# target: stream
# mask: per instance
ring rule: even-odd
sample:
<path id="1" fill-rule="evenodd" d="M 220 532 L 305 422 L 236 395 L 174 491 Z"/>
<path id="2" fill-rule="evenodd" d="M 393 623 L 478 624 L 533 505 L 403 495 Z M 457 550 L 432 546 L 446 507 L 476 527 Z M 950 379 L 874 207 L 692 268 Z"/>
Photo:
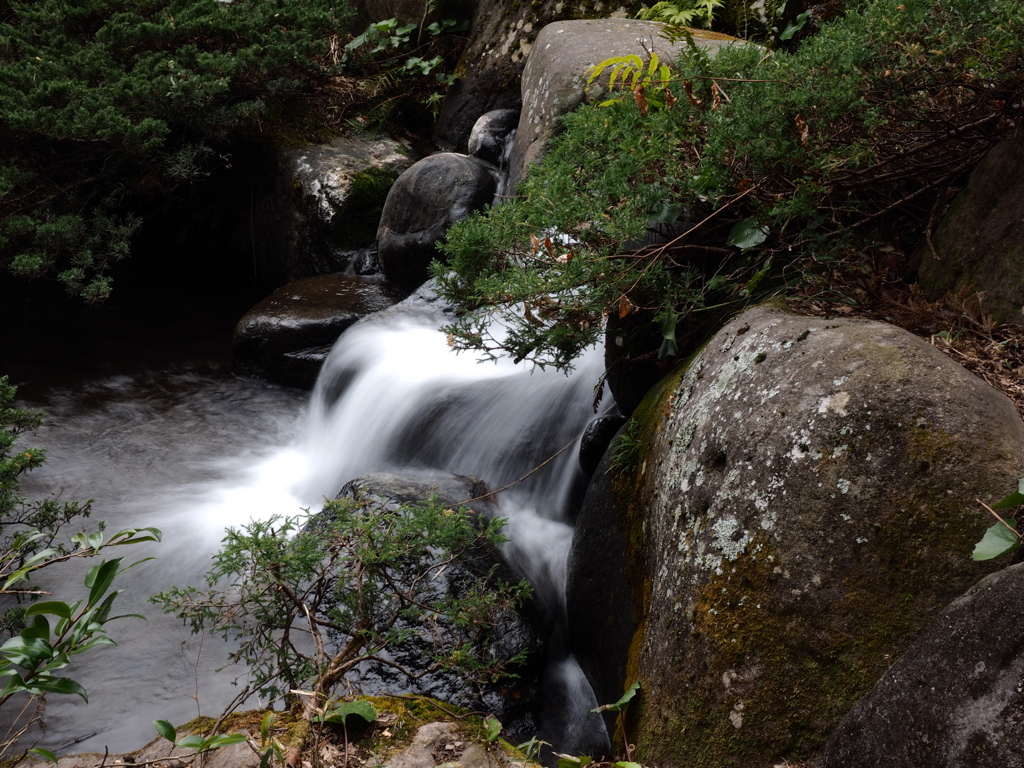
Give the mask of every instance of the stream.
<path id="1" fill-rule="evenodd" d="M 129 370 L 22 388 L 22 404 L 45 411 L 47 425 L 23 444 L 48 448 L 47 464 L 25 477 L 23 492 L 33 496 L 59 489 L 65 499 L 94 499 L 90 529 L 104 519 L 110 532 L 126 527 L 156 526 L 163 531 L 163 542 L 124 551 L 127 558 L 155 557 L 122 576 L 116 613 L 143 613 L 148 619 L 124 618 L 109 627 L 118 647 L 94 649 L 68 670 L 87 689 L 90 701 L 56 696 L 47 704 L 42 731 L 32 733 L 32 741 L 55 752 L 136 750 L 155 736 L 151 720 L 187 721 L 198 714 L 217 716 L 245 681 L 245 669 L 225 667 L 229 648 L 219 637 L 198 638 L 147 600 L 170 585 L 199 585 L 226 527 L 316 506 L 351 479 L 367 472 L 439 470 L 482 478 L 492 489 L 510 485 L 499 497 L 502 516 L 508 517 L 506 555 L 533 583 L 541 602 L 557 613 L 564 611 L 565 560 L 571 535 L 570 516 L 586 483 L 577 465 L 578 437 L 593 415 L 594 389 L 604 364 L 598 351 L 584 356 L 571 376 L 504 361 L 485 363 L 449 351 L 435 303 L 420 295 L 348 329 L 330 354 L 313 395 L 231 376 L 222 359 L 172 356 Z M 548 715 L 564 749 L 593 742 L 599 719 L 585 711 L 596 704 L 574 661 L 556 657 L 547 677 L 558 703 Z M 89 562 L 80 562 L 48 576 L 43 586 L 69 602 L 83 592 L 82 579 Z"/>

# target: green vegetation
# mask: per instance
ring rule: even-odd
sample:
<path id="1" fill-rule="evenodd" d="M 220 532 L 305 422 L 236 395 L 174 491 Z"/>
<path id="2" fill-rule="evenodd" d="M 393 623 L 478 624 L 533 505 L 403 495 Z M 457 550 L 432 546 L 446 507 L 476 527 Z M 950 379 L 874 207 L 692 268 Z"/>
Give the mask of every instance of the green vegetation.
<path id="1" fill-rule="evenodd" d="M 19 434 L 36 428 L 40 422 L 40 414 L 12 407 L 15 391 L 5 376 L 0 378 L 0 595 L 18 602 L 14 607 L 7 607 L 3 616 L 3 631 L 11 637 L 0 647 L 0 708 L 18 694 L 28 694 L 28 701 L 19 704 L 20 715 L 12 716 L 9 731 L 0 737 L 0 758 L 4 757 L 29 725 L 38 719 L 43 697 L 49 694 L 77 695 L 87 700 L 87 691 L 78 683 L 62 674 L 76 656 L 99 646 L 115 644 L 107 632 L 107 624 L 125 616 L 110 615 L 120 590 L 111 590 L 114 580 L 149 557 L 124 566 L 122 557 L 104 560 L 88 570 L 84 582 L 89 597 L 70 604 L 53 598 L 28 603 L 50 594 L 31 585 L 28 580 L 42 570 L 76 558 L 92 558 L 112 548 L 160 540 L 160 531 L 154 528 L 126 529 L 106 537 L 101 523 L 95 533 L 75 533 L 66 544 L 58 541 L 60 530 L 75 518 L 88 516 L 90 506 L 48 499 L 30 502 L 20 495 L 20 475 L 40 466 L 46 457 L 42 450 L 16 446 Z M 55 762 L 53 755 L 44 749 L 31 750 L 36 757 Z"/>
<path id="2" fill-rule="evenodd" d="M 995 140 L 1015 134 L 1024 81 L 1024 5 L 1008 0 L 876 0 L 852 3 L 845 17 L 827 24 L 792 53 L 742 44 L 723 50 L 712 59 L 699 49 L 685 51 L 673 82 L 662 82 L 659 68 L 646 67 L 660 104 L 645 96 L 581 109 L 565 117 L 565 130 L 520 188 L 521 197 L 453 227 L 443 248 L 450 266 L 435 269 L 444 294 L 465 312 L 449 329 L 453 346 L 568 368 L 580 349 L 598 339 L 608 316 L 638 329 L 637 337 L 655 336 L 655 343 L 627 342 L 634 357 L 659 355 L 664 361 L 689 352 L 727 314 L 781 290 L 828 290 L 894 252 L 909 256 L 918 243 L 925 244 L 948 186 L 958 182 Z"/>
<path id="3" fill-rule="evenodd" d="M 526 584 L 504 584 L 490 565 L 477 574 L 471 563 L 501 539 L 502 520 L 483 521 L 463 510 L 453 510 L 435 502 L 393 509 L 344 498 L 328 503 L 317 516 L 276 518 L 229 531 L 207 577 L 209 590 L 173 588 L 153 599 L 189 623 L 194 632 L 208 631 L 239 641 L 232 658 L 249 666 L 252 688 L 273 701 L 303 690 L 319 708 L 343 685 L 347 690 L 356 683 L 350 676 L 357 670 L 380 665 L 415 679 L 430 672 L 453 669 L 469 682 L 491 682 L 514 673 L 521 656 L 506 659 L 491 653 L 491 630 L 524 599 Z"/>
<path id="4" fill-rule="evenodd" d="M 983 505 L 997 519 L 997 523 L 991 526 L 976 546 L 972 555 L 974 560 L 979 561 L 992 559 L 1013 553 L 1020 549 L 1024 541 L 1014 518 L 1024 507 L 1024 477 L 1018 481 L 1018 489 L 991 506 Z M 1005 512 L 1002 517 L 996 510 L 1011 510 L 1012 514 Z"/>

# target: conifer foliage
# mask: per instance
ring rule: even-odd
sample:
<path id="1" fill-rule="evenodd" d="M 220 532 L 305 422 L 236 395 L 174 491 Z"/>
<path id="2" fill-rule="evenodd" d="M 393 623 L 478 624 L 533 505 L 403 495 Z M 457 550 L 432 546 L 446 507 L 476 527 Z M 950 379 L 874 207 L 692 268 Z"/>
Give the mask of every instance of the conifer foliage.
<path id="1" fill-rule="evenodd" d="M 142 222 L 131 203 L 140 193 L 161 195 L 210 171 L 223 157 L 224 142 L 246 133 L 258 134 L 331 71 L 330 47 L 352 16 L 346 3 L 327 0 L 0 0 L 0 266 L 20 276 L 57 276 L 71 291 L 92 302 L 104 299 L 110 292 L 109 267 L 129 254 L 131 237 Z"/>

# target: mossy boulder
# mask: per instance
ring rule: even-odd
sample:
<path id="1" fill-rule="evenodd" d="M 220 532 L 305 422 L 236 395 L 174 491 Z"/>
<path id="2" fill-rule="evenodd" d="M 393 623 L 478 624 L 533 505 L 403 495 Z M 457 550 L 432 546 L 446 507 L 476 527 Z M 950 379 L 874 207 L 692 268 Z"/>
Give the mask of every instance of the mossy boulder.
<path id="1" fill-rule="evenodd" d="M 645 57 L 652 51 L 666 64 L 674 65 L 679 53 L 687 45 L 685 41 L 670 42 L 662 36 L 663 26 L 656 22 L 614 18 L 561 21 L 547 25 L 538 34 L 523 72 L 521 84 L 522 112 L 510 155 L 508 190 L 514 190 L 525 174 L 529 165 L 542 157 L 551 139 L 561 128 L 561 116 L 574 110 L 586 99 L 603 98 L 606 93 L 601 86 L 609 80 L 611 69 L 588 91 L 587 85 L 591 68 L 608 58 L 633 54 Z M 713 53 L 723 46 L 736 44 L 735 37 L 694 29 L 692 36 L 696 44 Z"/>
<path id="2" fill-rule="evenodd" d="M 636 632 L 599 651 L 607 657 L 580 660 L 585 670 L 624 669 L 618 691 L 637 679 L 643 685 L 626 728 L 640 762 L 665 766 L 761 766 L 813 757 L 820 751 L 830 730 L 942 608 L 996 566 L 971 561 L 970 552 L 990 522 L 975 499 L 1000 499 L 1024 471 L 1024 427 L 1010 401 L 913 334 L 880 322 L 791 316 L 762 307 L 745 313 L 724 327 L 691 362 L 651 394 L 634 414 L 605 468 L 609 509 L 584 505 L 576 533 L 609 525 L 617 532 L 619 563 L 589 556 L 585 539 L 574 543 L 569 580 L 570 623 L 577 635 L 597 632 L 617 620 Z M 581 588 L 581 571 L 589 567 L 591 585 L 619 582 L 628 599 L 617 603 Z M 614 605 L 615 616 L 602 616 L 599 601 Z"/>
<path id="3" fill-rule="evenodd" d="M 992 574 L 948 606 L 836 728 L 829 742 L 822 768 L 874 768 L 881 765 L 924 766 L 931 768 L 959 768 L 963 766 L 1024 766 L 1024 598 L 1024 563 Z"/>
<path id="4" fill-rule="evenodd" d="M 304 147 L 283 153 L 278 162 L 277 194 L 272 202 L 265 201 L 253 211 L 252 227 L 263 245 L 258 267 L 264 283 L 274 286 L 299 278 L 344 271 L 374 246 L 378 221 L 391 185 L 414 160 L 407 144 L 386 137 L 344 136 L 325 144 Z"/>
<path id="5" fill-rule="evenodd" d="M 434 142 L 444 149 L 465 152 L 474 121 L 485 112 L 498 109 L 518 108 L 520 104 L 520 77 L 537 35 L 546 24 L 563 19 L 583 19 L 607 16 L 632 16 L 644 3 L 635 0 L 483 0 L 474 4 L 469 40 L 459 63 L 459 78 L 448 91 L 434 134 Z"/>
<path id="6" fill-rule="evenodd" d="M 924 247 L 918 256 L 920 282 L 928 292 L 939 295 L 948 291 L 982 292 L 981 308 L 1000 322 L 1024 323 L 1024 138 L 999 143 L 986 156 L 974 171 L 935 234 L 934 249 Z"/>

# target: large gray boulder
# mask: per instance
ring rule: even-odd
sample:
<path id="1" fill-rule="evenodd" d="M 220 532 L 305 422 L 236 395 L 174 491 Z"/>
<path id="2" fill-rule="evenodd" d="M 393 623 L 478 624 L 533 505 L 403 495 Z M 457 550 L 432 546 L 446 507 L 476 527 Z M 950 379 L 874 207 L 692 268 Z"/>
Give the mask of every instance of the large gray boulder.
<path id="1" fill-rule="evenodd" d="M 376 234 L 379 265 L 385 276 L 392 284 L 408 291 L 415 289 L 429 278 L 428 268 L 431 261 L 440 257 L 435 246 L 453 224 L 492 202 L 497 188 L 497 176 L 494 167 L 475 158 L 453 153 L 439 153 L 420 160 L 402 174 L 388 193 Z"/>
<path id="2" fill-rule="evenodd" d="M 874 768 L 881 765 L 924 766 L 931 768 L 963 768 L 967 766 L 1024 766 L 1024 584 L 1024 563 L 992 574 L 947 607 L 838 726 L 829 742 L 821 768 Z"/>
<path id="3" fill-rule="evenodd" d="M 326 144 L 305 147 L 285 152 L 279 160 L 277 190 L 272 199 L 263 199 L 254 203 L 252 226 L 259 236 L 260 247 L 256 255 L 262 283 L 274 287 L 298 278 L 344 271 L 366 250 L 373 247 L 379 218 L 391 185 L 413 161 L 409 147 L 401 142 L 385 137 L 345 136 Z"/>
<path id="4" fill-rule="evenodd" d="M 514 190 L 526 172 L 528 165 L 540 159 L 551 139 L 559 130 L 561 117 L 575 109 L 585 100 L 605 98 L 600 79 L 588 93 L 587 84 L 591 68 L 608 58 L 630 54 L 646 56 L 645 51 L 656 53 L 663 62 L 672 65 L 686 43 L 681 41 L 673 43 L 660 36 L 662 26 L 656 22 L 609 18 L 608 19 L 559 21 L 545 26 L 537 36 L 524 69 L 521 83 L 522 113 L 510 156 L 508 190 Z M 712 32 L 693 30 L 694 41 L 712 53 L 723 46 L 736 44 L 735 38 Z M 602 81 L 607 83 L 608 71 Z"/>
<path id="5" fill-rule="evenodd" d="M 492 110 L 511 108 L 518 109 L 520 105 L 520 78 L 536 37 L 544 26 L 556 20 L 590 18 L 601 16 L 631 16 L 643 4 L 635 0 L 620 2 L 601 0 L 532 0 L 528 3 L 517 0 L 482 0 L 475 3 L 468 44 L 461 58 L 458 70 L 459 78 L 449 90 L 435 129 L 434 140 L 438 147 L 454 151 L 465 151 L 472 126 L 479 115 Z"/>
<path id="6" fill-rule="evenodd" d="M 831 729 L 944 606 L 996 566 L 968 557 L 990 522 L 975 500 L 1001 498 L 1024 471 L 1024 426 L 1010 401 L 916 336 L 887 324 L 863 320 L 798 317 L 764 308 L 746 312 L 725 326 L 687 366 L 653 391 L 623 429 L 623 437 L 596 475 L 578 522 L 569 564 L 568 618 L 580 661 L 601 700 L 612 700 L 636 679 L 643 685 L 628 731 L 640 762 L 667 766 L 761 766 L 814 757 Z"/>
<path id="7" fill-rule="evenodd" d="M 303 278 L 283 286 L 251 309 L 238 321 L 233 338 L 233 372 L 238 375 L 271 381 L 286 386 L 311 389 L 327 354 L 342 332 L 363 317 L 390 307 L 397 302 L 398 297 L 389 292 L 385 283 L 339 274 Z"/>
<path id="8" fill-rule="evenodd" d="M 982 292 L 981 309 L 1001 322 L 1024 323 L 1024 138 L 997 144 L 976 168 L 934 236 L 934 252 L 925 247 L 919 255 L 919 281 L 928 292 L 939 295 L 948 291 Z"/>

